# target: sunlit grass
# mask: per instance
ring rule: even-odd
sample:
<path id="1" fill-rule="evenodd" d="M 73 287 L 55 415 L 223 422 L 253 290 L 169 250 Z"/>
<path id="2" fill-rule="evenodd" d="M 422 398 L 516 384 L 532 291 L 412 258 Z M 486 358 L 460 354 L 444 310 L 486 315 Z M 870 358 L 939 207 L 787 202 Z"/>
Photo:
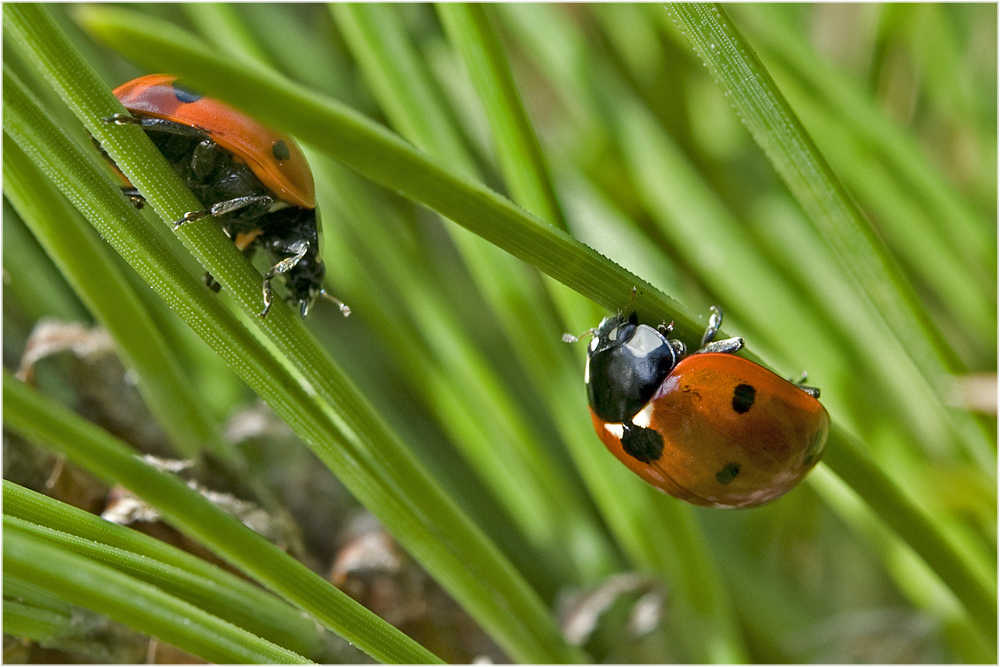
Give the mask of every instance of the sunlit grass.
<path id="1" fill-rule="evenodd" d="M 151 411 L 178 456 L 213 450 L 272 513 L 295 503 L 301 472 L 291 454 L 257 461 L 261 449 L 222 442 L 223 420 L 259 394 L 298 436 L 307 468 L 329 468 L 352 494 L 321 529 L 298 514 L 308 564 L 325 572 L 335 550 L 333 537 L 358 502 L 367 508 L 509 656 L 517 661 L 780 662 L 996 661 L 996 421 L 953 405 L 950 388 L 969 372 L 996 372 L 996 7 L 992 5 L 709 6 L 613 5 L 193 5 L 5 7 L 5 194 L 5 366 L 14 367 L 33 323 L 44 314 L 78 320 L 82 308 L 111 332 Z M 637 311 L 650 322 L 673 321 L 680 338 L 696 341 L 711 303 L 726 308 L 726 332 L 746 337 L 749 355 L 789 377 L 807 369 L 835 423 L 826 464 L 787 497 L 759 510 L 731 512 L 693 508 L 654 491 L 614 461 L 592 434 L 582 381 L 584 347 L 560 342 L 628 304 L 633 284 Z M 330 290 L 353 307 L 349 320 L 320 305 L 303 327 L 286 308 L 258 322 L 259 277 L 216 228 L 191 225 L 176 233 L 118 198 L 81 128 L 86 123 L 167 221 L 195 205 L 141 137 L 108 132 L 98 119 L 115 111 L 109 88 L 145 71 L 170 71 L 303 140 L 316 177 Z M 363 615 L 324 620 L 276 554 L 235 554 L 200 531 L 220 517 L 177 526 L 378 659 L 419 661 L 430 655 Z M 659 622 L 638 641 L 626 629 L 636 593 L 610 608 L 581 652 L 558 638 L 559 614 L 566 597 L 635 570 L 667 594 Z M 47 597 L 62 585 L 26 567 L 32 553 L 56 566 L 94 557 L 42 542 L 50 518 L 19 516 L 12 554 L 14 591 L 31 590 L 35 607 L 18 607 L 13 634 L 58 643 L 65 609 Z M 289 646 L 273 638 L 235 654 L 209 615 L 241 623 L 227 608 L 203 610 L 193 639 L 179 632 L 186 596 L 168 612 L 134 626 L 210 659 L 275 660 L 286 650 L 320 661 L 335 660 L 297 626 Z M 54 359 L 38 365 L 39 389 L 72 409 L 89 384 Z M 38 445 L 55 435 L 30 424 L 32 393 L 6 383 L 16 400 L 5 422 Z M 446 634 L 414 637 L 439 658 L 472 660 L 459 638 Z M 128 616 L 83 586 L 60 599 L 128 622 Z M 65 47 L 41 36 L 49 13 L 70 33 Z M 117 580 L 112 568 L 87 566 L 92 587 Z M 220 296 L 203 289 L 198 261 L 224 284 Z M 50 440 L 71 462 L 88 467 L 82 452 Z M 134 268 L 134 273 L 94 236 L 89 221 Z M 119 579 L 141 596 L 143 581 Z M 22 472 L 9 480 L 38 489 Z"/>

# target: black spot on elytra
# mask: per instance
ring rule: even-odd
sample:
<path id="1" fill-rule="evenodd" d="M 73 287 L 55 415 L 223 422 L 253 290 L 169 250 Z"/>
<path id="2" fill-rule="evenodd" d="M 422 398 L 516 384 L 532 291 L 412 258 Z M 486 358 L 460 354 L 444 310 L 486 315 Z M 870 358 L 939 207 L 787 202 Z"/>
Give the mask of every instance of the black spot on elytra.
<path id="1" fill-rule="evenodd" d="M 640 461 L 646 463 L 658 460 L 662 456 L 663 444 L 662 436 L 656 431 L 648 428 L 638 427 L 630 423 L 625 423 L 621 441 L 623 449 L 627 454 Z"/>
<path id="2" fill-rule="evenodd" d="M 740 384 L 733 390 L 732 404 L 733 410 L 740 414 L 744 414 L 754 405 L 756 390 L 752 385 L 744 384 Z"/>
<path id="3" fill-rule="evenodd" d="M 722 485 L 727 485 L 735 479 L 739 473 L 741 468 L 740 464 L 736 462 L 732 462 L 727 464 L 717 472 L 715 476 L 717 481 Z"/>
<path id="4" fill-rule="evenodd" d="M 286 143 L 282 140 L 278 140 L 272 147 L 272 154 L 276 160 L 283 161 L 290 158 L 290 151 Z"/>
<path id="5" fill-rule="evenodd" d="M 180 102 L 187 104 L 196 102 L 202 98 L 203 96 L 181 85 L 175 81 L 172 85 L 175 96 Z"/>

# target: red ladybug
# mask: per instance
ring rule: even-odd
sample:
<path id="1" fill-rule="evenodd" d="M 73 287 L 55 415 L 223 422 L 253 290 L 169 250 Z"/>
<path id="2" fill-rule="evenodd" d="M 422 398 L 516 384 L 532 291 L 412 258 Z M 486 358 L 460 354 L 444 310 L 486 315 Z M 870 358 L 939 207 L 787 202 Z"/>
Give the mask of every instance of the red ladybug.
<path id="1" fill-rule="evenodd" d="M 636 315 L 606 317 L 594 331 L 589 349 L 585 377 L 593 423 L 602 442 L 627 467 L 659 490 L 697 505 L 738 508 L 755 507 L 779 497 L 795 486 L 819 462 L 829 430 L 829 415 L 818 400 L 819 390 L 790 382 L 734 353 L 744 347 L 741 337 L 712 342 L 723 321 L 721 312 L 715 307 L 700 349 L 688 355 L 682 341 L 667 339 L 670 327 L 655 328 L 638 324 Z"/>
<path id="2" fill-rule="evenodd" d="M 249 256 L 260 246 L 272 255 L 276 263 L 264 276 L 262 317 L 268 313 L 273 299 L 271 280 L 280 274 L 289 290 L 291 299 L 296 302 L 303 318 L 319 295 L 337 302 L 346 317 L 351 310 L 321 289 L 326 267 L 321 260 L 313 178 L 306 159 L 294 140 L 217 101 L 200 95 L 179 84 L 175 76 L 164 74 L 145 75 L 121 85 L 113 92 L 132 115 L 115 115 L 106 122 L 139 125 L 146 133 L 207 209 L 187 213 L 176 225 L 214 215 L 228 236 Z M 131 184 L 122 190 L 140 207 L 144 199 Z M 209 275 L 205 277 L 214 290 L 219 287 Z"/>

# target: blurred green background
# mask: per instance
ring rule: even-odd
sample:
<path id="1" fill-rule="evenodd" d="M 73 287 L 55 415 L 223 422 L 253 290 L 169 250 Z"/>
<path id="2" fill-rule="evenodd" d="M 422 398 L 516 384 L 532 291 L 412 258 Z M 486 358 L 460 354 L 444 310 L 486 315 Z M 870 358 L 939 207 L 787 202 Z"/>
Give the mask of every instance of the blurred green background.
<path id="1" fill-rule="evenodd" d="M 726 9 L 871 227 L 839 236 L 807 214 L 734 110 L 748 90 L 723 92 L 663 5 L 490 5 L 471 13 L 428 5 L 118 4 L 103 15 L 73 4 L 47 7 L 109 88 L 155 68 L 105 45 L 119 41 L 114 22 L 167 21 L 234 61 L 261 64 L 388 127 L 453 172 L 481 182 L 630 271 L 680 304 L 677 312 L 653 312 L 691 335 L 714 303 L 725 307 L 727 334 L 745 336 L 750 351 L 785 377 L 809 372 L 841 435 L 860 447 L 996 596 L 997 8 L 995 4 L 899 4 L 733 5 Z M 630 297 L 598 305 L 435 212 L 370 181 L 304 141 L 316 178 L 330 291 L 352 306 L 350 319 L 319 303 L 306 326 L 445 492 L 505 555 L 558 621 L 596 626 L 580 640 L 589 659 L 605 662 L 995 662 L 996 642 L 921 556 L 849 474 L 822 465 L 796 490 L 769 506 L 745 512 L 694 508 L 656 493 L 619 466 L 591 432 L 582 375 L 585 346 L 560 343 L 563 332 L 581 333 Z M 351 541 L 348 527 L 363 509 L 326 469 L 122 262 L 117 267 L 139 290 L 186 378 L 188 390 L 248 467 L 252 481 L 213 478 L 219 488 L 245 498 L 266 489 L 291 553 L 322 574 Z M 143 452 L 180 457 L 137 393 L 127 368 L 105 357 L 96 362 L 63 351 L 36 363 L 34 385 Z M 91 326 L 95 320 L 6 199 L 4 211 L 4 367 L 19 368 L 32 331 L 44 317 Z M 412 563 L 388 578 L 392 604 L 365 601 L 383 615 L 405 608 L 395 623 L 440 657 L 452 661 L 511 659 L 511 644 L 494 636 L 500 650 Z M 514 178 L 538 166 L 503 143 L 521 131 L 500 124 L 483 91 L 505 79 L 475 69 L 468 17 L 485 17 L 531 122 L 544 158 L 540 195 Z M 8 662 L 95 659 L 132 662 L 142 640 L 90 616 L 28 643 L 4 634 Z M 93 511 L 103 508 L 105 489 L 24 443 L 6 438 L 4 478 Z M 8 37 L 3 59 L 75 139 L 88 142 L 85 130 Z M 848 248 L 859 236 L 869 239 L 901 284 L 859 280 Z M 884 319 L 873 293 L 912 305 L 922 328 L 902 333 Z M 364 659 L 330 640 L 310 658 L 323 661 Z M 182 262 L 199 271 L 186 249 L 170 240 Z"/>

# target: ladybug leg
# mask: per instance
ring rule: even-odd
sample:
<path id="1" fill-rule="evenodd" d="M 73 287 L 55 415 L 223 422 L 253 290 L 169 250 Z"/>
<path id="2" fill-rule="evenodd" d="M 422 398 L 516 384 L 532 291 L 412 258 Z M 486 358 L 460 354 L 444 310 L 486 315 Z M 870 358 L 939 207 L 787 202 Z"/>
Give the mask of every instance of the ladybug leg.
<path id="1" fill-rule="evenodd" d="M 820 398 L 820 388 L 809 386 L 804 384 L 808 379 L 807 372 L 803 371 L 799 379 L 787 378 L 789 382 L 795 385 L 813 398 L 817 399 Z"/>
<path id="2" fill-rule="evenodd" d="M 227 215 L 236 211 L 252 207 L 265 213 L 273 203 L 273 198 L 266 195 L 260 196 L 250 196 L 240 197 L 215 203 L 208 209 L 188 212 L 179 220 L 174 222 L 175 229 L 183 224 L 211 216 L 218 216 Z"/>
<path id="3" fill-rule="evenodd" d="M 249 196 L 239 197 L 213 204 L 208 211 L 208 214 L 214 216 L 220 216 L 229 214 L 235 211 L 252 207 L 250 212 L 244 213 L 248 217 L 255 217 L 252 213 L 262 213 L 267 211 L 274 202 L 273 197 L 266 195 L 260 195 L 258 196 Z"/>
<path id="4" fill-rule="evenodd" d="M 145 198 L 142 195 L 136 188 L 129 186 L 122 186 L 121 189 L 122 193 L 128 198 L 135 208 L 139 210 L 143 209 L 146 202 Z"/>
<path id="5" fill-rule="evenodd" d="M 719 353 L 734 354 L 743 348 L 745 343 L 743 337 L 735 337 L 711 342 L 698 349 L 694 354 L 707 353 Z"/>
<path id="6" fill-rule="evenodd" d="M 810 396 L 815 399 L 820 399 L 820 389 L 817 387 L 808 386 L 796 383 L 795 383 L 798 387 Z"/>
<path id="7" fill-rule="evenodd" d="M 271 280 L 279 275 L 287 273 L 305 256 L 309 249 L 309 243 L 305 241 L 300 241 L 291 245 L 288 249 L 296 254 L 285 258 L 276 263 L 265 275 L 263 281 L 263 297 L 265 306 L 263 311 L 260 313 L 260 317 L 265 317 L 268 313 L 271 307 L 273 300 L 273 292 Z"/>
<path id="8" fill-rule="evenodd" d="M 744 342 L 743 338 L 737 337 L 716 341 L 714 339 L 721 327 L 723 319 L 723 312 L 721 307 L 712 305 L 710 309 L 712 313 L 709 320 L 709 324 L 704 334 L 701 343 L 701 347 L 694 353 L 727 353 L 732 354 L 737 352 L 744 347 Z"/>
<path id="9" fill-rule="evenodd" d="M 257 248 L 254 244 L 256 237 L 252 235 L 243 238 L 233 230 L 232 226 L 228 225 L 223 225 L 223 232 L 231 239 L 235 238 L 235 244 L 242 252 L 245 257 L 251 260 Z M 207 271 L 203 277 L 203 281 L 210 291 L 217 294 L 221 289 L 221 284 Z"/>
<path id="10" fill-rule="evenodd" d="M 180 123 L 158 118 L 139 118 L 126 114 L 116 114 L 110 117 L 103 118 L 104 122 L 111 124 L 122 125 L 135 125 L 147 129 L 172 134 L 185 136 L 202 137 L 206 136 L 205 132 L 195 127 L 184 125 Z"/>
<path id="11" fill-rule="evenodd" d="M 721 327 L 723 319 L 723 312 L 721 307 L 714 305 L 710 307 L 711 314 L 708 326 L 701 340 L 701 347 L 703 348 L 713 341 Z"/>

